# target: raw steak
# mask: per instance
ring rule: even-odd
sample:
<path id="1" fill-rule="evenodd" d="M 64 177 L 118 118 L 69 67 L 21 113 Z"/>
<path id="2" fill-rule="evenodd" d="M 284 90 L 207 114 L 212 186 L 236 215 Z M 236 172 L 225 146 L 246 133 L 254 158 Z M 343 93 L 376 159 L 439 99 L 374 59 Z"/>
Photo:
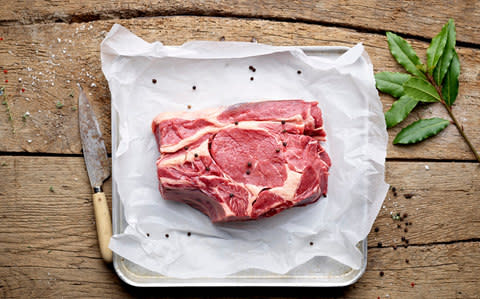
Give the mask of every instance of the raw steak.
<path id="1" fill-rule="evenodd" d="M 321 113 L 316 102 L 307 102 L 300 100 L 282 100 L 239 104 L 227 107 L 191 112 L 162 113 L 155 118 L 152 124 L 152 129 L 158 144 L 161 155 L 156 162 L 160 184 L 160 191 L 164 199 L 184 202 L 208 215 L 213 222 L 221 222 L 252 219 L 271 216 L 291 207 L 311 204 L 327 193 L 328 170 L 331 164 L 329 157 L 320 144 L 326 138 Z"/>

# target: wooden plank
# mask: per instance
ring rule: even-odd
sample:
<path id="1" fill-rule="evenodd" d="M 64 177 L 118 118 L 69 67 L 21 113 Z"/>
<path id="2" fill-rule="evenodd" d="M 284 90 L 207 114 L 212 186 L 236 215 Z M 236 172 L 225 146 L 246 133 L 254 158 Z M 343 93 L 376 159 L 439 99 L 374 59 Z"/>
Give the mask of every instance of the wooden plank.
<path id="1" fill-rule="evenodd" d="M 202 15 L 231 16 L 312 22 L 340 26 L 360 28 L 364 30 L 383 31 L 392 31 L 424 37 L 432 38 L 442 25 L 450 18 L 454 18 L 457 24 L 458 40 L 465 42 L 480 44 L 480 6 L 478 1 L 447 1 L 435 0 L 410 2 L 400 1 L 391 1 L 357 0 L 344 2 L 340 1 L 323 1 L 319 2 L 303 1 L 272 0 L 250 1 L 243 0 L 229 1 L 200 0 L 180 1 L 141 1 L 123 0 L 98 2 L 94 0 L 78 1 L 54 1 L 48 0 L 32 1 L 24 0 L 16 1 L 10 0 L 5 3 L 0 13 L 0 24 L 13 24 L 17 23 L 28 24 L 36 22 L 76 22 L 116 18 L 128 18 L 150 16 L 181 15 Z"/>
<path id="2" fill-rule="evenodd" d="M 382 243 L 381 247 L 406 246 L 401 237 L 408 239 L 410 245 L 416 245 L 477 239 L 480 228 L 480 215 L 477 211 L 480 207 L 480 177 L 477 164 L 471 163 L 459 163 L 437 162 L 428 164 L 409 162 L 387 162 L 386 180 L 395 190 L 389 192 L 374 225 L 379 228 L 378 232 L 372 232 L 369 239 L 369 247 L 376 247 L 378 242 Z M 34 243 L 36 248 L 68 250 L 87 244 L 85 240 L 96 239 L 93 212 L 90 199 L 91 195 L 83 158 L 79 157 L 50 157 L 0 156 L 0 176 L 2 180 L 0 187 L 0 213 L 5 220 L 0 225 L 0 233 L 13 236 L 23 243 L 27 242 L 33 233 L 52 238 L 59 231 L 71 236 L 70 243 L 60 242 Z M 398 213 L 402 216 L 407 213 L 408 217 L 401 221 L 391 219 L 391 213 Z M 109 179 L 103 187 L 109 199 L 111 196 L 111 183 Z M 411 221 L 409 226 L 404 224 Z"/>
<path id="3" fill-rule="evenodd" d="M 9 298 L 16 297 L 44 298 L 49 297 L 58 298 L 62 296 L 80 298 L 104 297 L 121 298 L 140 297 L 157 298 L 160 292 L 163 298 L 195 298 L 207 296 L 217 298 L 240 298 L 251 297 L 251 288 L 236 289 L 232 293 L 232 288 L 185 288 L 147 289 L 128 287 L 116 276 L 114 270 L 106 266 L 101 260 L 87 256 L 94 253 L 91 248 L 75 251 L 52 251 L 49 255 L 35 248 L 26 250 L 3 250 L 0 259 L 0 296 Z M 403 248 L 394 251 L 389 248 L 369 250 L 367 271 L 355 285 L 343 288 L 321 289 L 322 298 L 476 298 L 480 291 L 478 274 L 480 270 L 480 246 L 478 242 Z M 257 288 L 254 297 L 264 296 L 286 298 L 310 297 L 313 292 L 311 288 Z M 63 238 L 64 234 L 56 234 L 57 239 Z M 39 254 L 43 259 L 34 258 Z M 380 276 L 380 272 L 384 272 L 384 276 Z M 404 262 L 408 259 L 409 263 Z"/>
<path id="4" fill-rule="evenodd" d="M 0 176 L 2 180 L 0 187 L 0 230 L 0 297 L 129 297 L 158 295 L 158 290 L 131 288 L 122 283 L 111 268 L 105 265 L 99 255 L 89 186 L 83 159 L 79 157 L 48 157 L 0 156 Z M 380 239 L 387 247 L 392 245 L 391 239 L 400 237 L 388 212 L 391 209 L 410 213 L 406 219 L 413 222 L 408 237 L 411 241 L 408 247 L 369 248 L 367 272 L 354 286 L 326 291 L 326 295 L 350 298 L 420 298 L 431 297 L 435 298 L 474 297 L 480 292 L 478 274 L 480 270 L 480 242 L 476 238 L 480 229 L 480 219 L 478 213 L 480 194 L 478 168 L 474 163 L 429 163 L 430 170 L 426 170 L 423 163 L 399 162 L 388 162 L 387 167 L 387 181 L 396 187 L 397 199 L 386 200 L 387 208 L 382 210 L 375 225 L 381 228 L 378 232 L 372 232 L 369 237 L 370 245 L 375 245 Z M 172 298 L 182 295 L 193 297 L 205 292 L 216 297 L 231 297 L 231 289 L 219 289 L 211 290 L 162 290 L 162 296 Z M 310 290 L 267 290 L 259 290 L 256 295 L 295 297 L 302 291 L 306 296 Z M 235 291 L 233 297 L 241 298 L 249 295 L 246 289 Z M 105 186 L 107 198 L 111 199 L 111 183 L 109 179 Z M 409 199 L 399 199 L 407 192 L 414 195 Z M 470 241 L 456 241 L 474 239 Z"/>
<path id="5" fill-rule="evenodd" d="M 480 177 L 478 165 L 471 163 L 453 163 L 427 162 L 423 163 L 387 162 L 386 167 L 386 180 L 391 186 L 370 234 L 368 243 L 371 248 L 379 245 L 383 247 L 405 246 L 414 244 L 425 244 L 461 240 L 478 239 L 480 230 L 480 215 L 477 211 L 480 207 Z M 399 213 L 402 220 L 396 220 L 392 218 Z M 377 227 L 379 232 L 374 232 Z M 407 241 L 402 241 L 404 237 Z"/>
<path id="6" fill-rule="evenodd" d="M 363 42 L 372 59 L 376 71 L 401 71 L 389 53 L 384 37 L 376 34 L 360 33 L 352 30 L 315 25 L 255 20 L 250 21 L 226 18 L 196 17 L 165 17 L 110 21 L 100 21 L 78 24 L 56 24 L 0 27 L 0 34 L 4 39 L 0 44 L 0 60 L 3 67 L 8 70 L 8 74 L 0 73 L 0 83 L 7 79 L 6 91 L 10 96 L 8 100 L 14 121 L 9 123 L 5 106 L 0 106 L 0 131 L 3 141 L 0 145 L 0 151 L 66 153 L 80 153 L 81 149 L 77 124 L 77 111 L 73 111 L 78 93 L 76 83 L 80 82 L 88 86 L 108 147 L 110 147 L 110 101 L 108 87 L 100 69 L 99 46 L 106 33 L 116 21 L 121 23 L 143 38 L 149 41 L 159 40 L 166 44 L 177 45 L 190 40 L 217 40 L 223 36 L 228 40 L 250 41 L 253 35 L 260 43 L 280 45 L 339 45 L 352 46 L 359 42 Z M 479 82 L 480 50 L 460 47 L 458 51 L 462 65 L 460 92 L 454 111 L 475 145 L 480 148 L 480 117 L 477 112 L 480 101 L 480 86 Z M 474 159 L 472 154 L 454 126 L 449 126 L 440 136 L 418 145 L 406 147 L 388 145 L 388 158 L 427 159 Z M 418 118 L 435 116 L 448 117 L 443 108 L 435 103 L 420 108 L 406 120 L 407 124 Z M 424 53 L 428 43 L 412 41 L 419 53 Z M 385 94 L 381 96 L 385 111 L 391 104 L 393 99 Z M 389 131 L 391 141 L 400 128 Z M 24 123 L 22 117 L 27 111 L 31 114 Z M 58 101 L 65 105 L 60 109 L 55 108 Z M 17 133 L 12 134 L 12 123 Z"/>

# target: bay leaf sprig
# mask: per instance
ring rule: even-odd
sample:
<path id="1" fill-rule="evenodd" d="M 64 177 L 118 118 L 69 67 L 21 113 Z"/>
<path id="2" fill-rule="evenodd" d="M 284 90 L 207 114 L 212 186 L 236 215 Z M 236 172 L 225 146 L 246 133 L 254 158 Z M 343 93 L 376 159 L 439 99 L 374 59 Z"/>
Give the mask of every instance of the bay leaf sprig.
<path id="1" fill-rule="evenodd" d="M 453 114 L 452 107 L 458 95 L 460 68 L 460 62 L 455 49 L 456 39 L 456 32 L 454 20 L 450 19 L 442 28 L 440 32 L 433 38 L 427 50 L 427 64 L 422 62 L 410 44 L 403 38 L 391 32 L 386 33 L 388 45 L 391 53 L 398 63 L 403 66 L 408 73 L 392 72 L 380 72 L 375 75 L 377 89 L 392 96 L 397 99 L 384 115 L 388 129 L 402 122 L 419 103 L 432 103 L 439 102 L 444 106 L 452 121 L 437 117 L 417 120 L 401 130 L 394 139 L 393 144 L 414 144 L 436 135 L 444 129 L 451 123 L 455 125 L 480 164 L 480 156 L 475 148 L 465 133 L 463 127 Z"/>

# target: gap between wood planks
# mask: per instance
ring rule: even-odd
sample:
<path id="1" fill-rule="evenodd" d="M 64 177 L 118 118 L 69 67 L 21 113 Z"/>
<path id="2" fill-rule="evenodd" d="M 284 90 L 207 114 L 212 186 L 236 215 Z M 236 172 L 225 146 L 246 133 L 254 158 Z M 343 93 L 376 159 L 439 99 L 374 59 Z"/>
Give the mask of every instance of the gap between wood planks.
<path id="1" fill-rule="evenodd" d="M 83 154 L 77 154 L 57 153 L 35 152 L 12 152 L 0 151 L 0 156 L 9 157 L 9 156 L 14 157 L 22 156 L 29 157 L 83 157 Z M 472 160 L 450 159 L 439 159 L 417 158 L 386 158 L 386 162 L 407 162 L 430 163 L 442 162 L 451 163 L 478 163 L 478 161 L 473 159 Z M 110 159 L 113 155 L 107 151 L 107 155 Z"/>
<path id="2" fill-rule="evenodd" d="M 419 247 L 424 247 L 440 245 L 445 245 L 461 243 L 475 243 L 480 242 L 480 238 L 468 238 L 470 239 L 456 240 L 447 241 L 439 242 L 419 243 L 409 243 L 408 246 L 403 244 L 401 244 L 395 245 L 395 248 Z M 394 246 L 390 245 L 388 246 L 380 246 L 382 247 L 374 246 L 369 246 L 366 248 L 370 249 L 379 248 L 385 249 L 383 248 L 394 248 Z"/>
<path id="3" fill-rule="evenodd" d="M 371 28 L 359 25 L 357 26 L 352 26 L 347 23 L 341 22 L 337 22 L 317 21 L 304 18 L 297 18 L 276 16 L 276 17 L 262 15 L 252 16 L 241 14 L 226 13 L 212 14 L 208 14 L 194 13 L 187 9 L 181 10 L 177 13 L 161 14 L 155 14 L 159 11 L 146 12 L 133 9 L 129 10 L 122 10 L 122 13 L 117 13 L 117 11 L 107 11 L 100 14 L 88 14 L 70 15 L 62 17 L 56 17 L 52 15 L 46 16 L 43 19 L 49 21 L 44 23 L 34 22 L 25 25 L 32 25 L 48 23 L 64 23 L 68 24 L 77 23 L 85 23 L 103 20 L 124 19 L 148 18 L 155 17 L 202 17 L 225 18 L 229 18 L 249 20 L 262 20 L 275 22 L 300 23 L 330 27 L 335 27 L 345 29 L 354 30 L 359 33 L 365 33 L 381 35 L 385 35 L 386 30 Z M 431 39 L 418 35 L 402 33 L 392 30 L 388 30 L 401 36 L 407 39 L 414 39 L 429 43 Z M 457 41 L 455 46 L 469 48 L 480 49 L 480 44 L 461 41 Z M 20 21 L 12 22 L 7 22 L 0 23 L 0 26 L 13 26 L 24 25 Z"/>

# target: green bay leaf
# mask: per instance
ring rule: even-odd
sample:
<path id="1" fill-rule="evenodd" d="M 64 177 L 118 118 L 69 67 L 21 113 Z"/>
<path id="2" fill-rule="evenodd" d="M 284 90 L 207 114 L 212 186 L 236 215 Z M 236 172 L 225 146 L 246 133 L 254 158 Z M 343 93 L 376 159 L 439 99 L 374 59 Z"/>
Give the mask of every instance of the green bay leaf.
<path id="1" fill-rule="evenodd" d="M 392 72 L 381 72 L 376 74 L 375 75 L 376 85 L 377 89 L 385 93 L 387 93 L 397 98 L 402 96 L 404 92 L 403 88 L 403 84 L 410 79 L 410 75 L 404 73 Z"/>
<path id="2" fill-rule="evenodd" d="M 421 68 L 423 64 L 421 62 L 416 53 L 408 42 L 401 37 L 391 32 L 386 32 L 387 40 L 389 47 L 391 53 L 400 65 L 401 65 L 409 72 L 420 77 L 425 78 L 425 76 L 422 71 L 419 70 L 419 66 Z"/>
<path id="3" fill-rule="evenodd" d="M 423 79 L 413 77 L 406 81 L 403 86 L 405 94 L 414 99 L 418 101 L 425 102 L 436 102 L 440 101 L 440 97 L 434 86 L 427 81 Z"/>
<path id="4" fill-rule="evenodd" d="M 440 118 L 431 118 L 429 119 L 422 119 L 417 121 L 413 123 L 401 130 L 394 140 L 392 144 L 412 144 L 417 143 L 424 140 L 437 134 L 448 126 L 450 122 L 447 120 Z"/>
<path id="5" fill-rule="evenodd" d="M 418 101 L 409 97 L 404 94 L 399 100 L 395 101 L 390 109 L 385 113 L 385 118 L 388 129 L 396 125 L 405 119 L 411 111 L 415 108 L 418 103 Z"/>
<path id="6" fill-rule="evenodd" d="M 447 34 L 448 22 L 447 24 L 443 26 L 442 30 L 433 38 L 427 50 L 427 63 L 428 71 L 431 75 L 440 58 L 443 55 L 445 47 L 447 40 Z"/>
<path id="7" fill-rule="evenodd" d="M 433 76 L 437 85 L 441 85 L 444 77 L 450 65 L 452 59 L 455 53 L 456 37 L 455 23 L 451 18 L 447 24 L 447 39 L 445 47 L 443 54 L 440 58 L 433 72 Z"/>
<path id="8" fill-rule="evenodd" d="M 450 106 L 454 103 L 458 94 L 459 83 L 460 65 L 458 56 L 455 52 L 447 72 L 444 79 L 442 86 L 442 94 L 446 104 Z"/>

